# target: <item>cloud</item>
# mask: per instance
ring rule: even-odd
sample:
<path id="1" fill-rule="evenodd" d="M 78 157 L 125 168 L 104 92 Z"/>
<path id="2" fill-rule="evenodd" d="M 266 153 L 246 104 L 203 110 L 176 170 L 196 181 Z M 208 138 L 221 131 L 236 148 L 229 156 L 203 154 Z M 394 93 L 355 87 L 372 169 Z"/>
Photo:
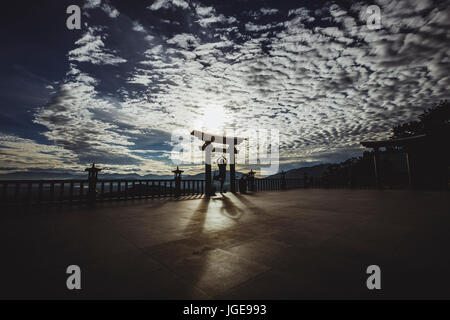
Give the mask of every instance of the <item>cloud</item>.
<path id="1" fill-rule="evenodd" d="M 101 3 L 101 0 L 86 0 L 84 5 L 83 8 L 88 9 L 92 9 L 100 7 Z"/>
<path id="2" fill-rule="evenodd" d="M 35 119 L 36 123 L 46 126 L 49 130 L 43 134 L 57 146 L 57 150 L 64 150 L 71 153 L 78 163 L 89 163 L 93 162 L 107 164 L 110 169 L 114 168 L 115 172 L 127 172 L 132 169 L 137 173 L 145 174 L 151 165 L 156 170 L 163 168 L 167 170 L 171 167 L 164 161 L 154 160 L 142 154 L 149 151 L 136 148 L 137 138 L 141 136 L 136 126 L 129 125 L 125 115 L 121 115 L 114 105 L 108 99 L 100 97 L 95 87 L 99 82 L 73 67 L 67 76 L 66 83 L 61 86 L 56 94 L 48 104 L 38 110 Z"/>
<path id="3" fill-rule="evenodd" d="M 83 6 L 83 9 L 89 10 L 94 9 L 101 8 L 102 11 L 106 13 L 109 17 L 113 19 L 117 18 L 120 14 L 121 13 L 108 2 L 110 1 L 104 0 L 102 5 L 102 0 L 86 0 Z M 88 16 L 90 15 L 86 12 L 84 13 Z"/>
<path id="4" fill-rule="evenodd" d="M 196 17 L 196 21 L 201 27 L 206 28 L 214 24 L 232 24 L 238 21 L 236 18 L 232 16 L 228 17 L 223 14 L 218 14 L 214 7 L 206 7 L 196 3 L 194 5 Z"/>
<path id="5" fill-rule="evenodd" d="M 442 56 L 448 56 L 444 44 L 448 39 L 434 30 L 435 37 L 425 38 L 430 31 L 421 35 L 420 31 L 431 27 L 430 21 L 435 21 L 437 13 L 432 11 L 415 16 L 416 20 L 425 22 L 414 27 L 418 31 L 390 32 L 391 16 L 403 17 L 402 22 L 406 27 L 411 28 L 411 13 L 406 10 L 407 3 L 399 1 L 384 8 L 387 19 L 385 29 L 379 32 L 368 30 L 364 24 L 356 21 L 348 11 L 336 5 L 320 10 L 317 14 L 306 8 L 293 9 L 288 12 L 288 19 L 283 22 L 284 29 L 269 38 L 267 31 L 279 26 L 279 22 L 258 25 L 251 22 L 245 24 L 246 31 L 257 33 L 242 43 L 233 42 L 231 51 L 212 48 L 200 52 L 197 44 L 188 49 L 186 42 L 177 42 L 183 50 L 173 51 L 166 49 L 152 55 L 148 61 L 154 73 L 168 81 L 161 86 L 162 91 L 154 90 L 153 101 L 156 105 L 164 105 L 173 122 L 177 120 L 176 113 L 181 107 L 184 119 L 189 119 L 188 123 L 208 126 L 208 122 L 200 124 L 199 119 L 214 118 L 214 111 L 209 111 L 211 105 L 222 108 L 223 125 L 247 129 L 252 123 L 260 127 L 280 129 L 283 155 L 297 159 L 326 159 L 332 150 L 335 154 L 347 155 L 360 150 L 359 141 L 366 139 L 386 138 L 393 125 L 412 118 L 433 102 L 447 96 L 446 89 L 442 84 L 449 80 L 438 70 L 448 70 L 448 65 L 442 62 Z M 318 25 L 312 28 L 304 23 L 314 22 L 321 18 L 328 18 L 338 24 L 332 27 Z M 196 14 L 205 17 L 216 14 L 214 9 L 198 6 Z M 224 43 L 229 40 L 227 30 L 221 34 Z M 410 104 L 414 101 L 419 102 L 415 107 Z M 185 126 L 181 120 L 176 126 Z M 213 115 L 202 114 L 205 110 Z M 187 35 L 179 34 L 181 40 Z M 446 27 L 440 22 L 439 28 Z M 440 37 L 441 42 L 433 40 Z"/>
<path id="6" fill-rule="evenodd" d="M 107 13 L 110 18 L 116 18 L 120 15 L 119 11 L 110 5 L 108 4 L 103 4 L 102 6 L 102 10 L 106 13 Z"/>
<path id="7" fill-rule="evenodd" d="M 186 1 L 182 0 L 155 0 L 153 4 L 149 7 L 148 6 L 149 9 L 154 11 L 159 10 L 162 8 L 166 9 L 170 8 L 177 7 L 184 9 L 188 8 L 190 6 L 189 5 Z"/>
<path id="8" fill-rule="evenodd" d="M 192 47 L 195 47 L 199 45 L 199 40 L 194 35 L 190 34 L 182 33 L 184 34 L 178 34 L 176 35 L 172 38 L 168 40 L 167 41 L 168 44 L 172 44 L 178 46 L 179 48 L 188 49 Z"/>
<path id="9" fill-rule="evenodd" d="M 275 14 L 279 12 L 279 10 L 275 8 L 261 8 L 260 10 L 263 15 L 271 15 Z"/>
<path id="10" fill-rule="evenodd" d="M 106 36 L 98 34 L 103 30 L 100 28 L 89 27 L 87 32 L 78 40 L 74 43 L 79 46 L 68 53 L 69 61 L 86 62 L 98 65 L 115 65 L 126 62 L 126 60 L 122 58 L 115 55 L 115 50 L 105 48 L 105 44 L 103 40 Z"/>
<path id="11" fill-rule="evenodd" d="M 145 30 L 143 26 L 139 22 L 135 21 L 133 21 L 133 30 L 137 32 L 145 32 Z"/>
<path id="12" fill-rule="evenodd" d="M 181 129 L 190 140 L 189 130 L 200 129 L 220 132 L 225 128 L 234 128 L 237 136 L 253 129 L 279 129 L 282 164 L 336 161 L 361 153 L 360 140 L 387 138 L 393 125 L 412 119 L 433 103 L 448 96 L 450 61 L 448 52 L 450 7 L 444 2 L 376 1 L 382 12 L 382 30 L 369 30 L 366 25 L 364 13 L 368 3 L 362 2 L 345 7 L 337 4 L 320 8 L 260 8 L 246 11 L 230 10 L 226 3 L 212 7 L 193 1 L 156 1 L 141 16 L 127 16 L 124 11 L 111 26 L 96 26 L 94 20 L 76 43 L 76 48 L 68 52 L 70 68 L 51 100 L 35 113 L 35 122 L 48 128 L 44 135 L 55 144 L 57 153 L 67 152 L 73 161 L 108 163 L 113 170 L 148 172 L 157 170 L 167 173 L 172 166 L 169 156 L 173 143 L 170 138 L 174 130 Z M 202 170 L 199 166 L 192 165 L 189 170 Z M 164 24 L 166 19 L 179 24 Z M 160 10 L 174 8 L 183 10 Z"/>
<path id="13" fill-rule="evenodd" d="M 19 171 L 27 171 L 31 167 L 34 169 L 43 169 L 47 170 L 56 169 L 60 169 L 70 171 L 76 171 L 80 169 L 82 165 L 78 163 L 76 155 L 62 147 L 51 145 L 40 144 L 30 139 L 26 139 L 11 135 L 0 133 L 0 163 L 2 163 L 3 169 L 0 169 L 1 174 Z"/>

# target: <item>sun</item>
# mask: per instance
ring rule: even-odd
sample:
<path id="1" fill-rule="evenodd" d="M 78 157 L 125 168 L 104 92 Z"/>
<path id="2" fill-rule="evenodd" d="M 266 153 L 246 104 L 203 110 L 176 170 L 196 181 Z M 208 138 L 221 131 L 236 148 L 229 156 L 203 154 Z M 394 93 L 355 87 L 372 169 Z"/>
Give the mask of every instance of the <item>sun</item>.
<path id="1" fill-rule="evenodd" d="M 196 127 L 204 131 L 215 133 L 221 133 L 225 131 L 226 127 L 231 121 L 231 116 L 227 113 L 225 109 L 222 105 L 214 104 L 208 104 L 201 108 L 201 115 L 196 123 Z"/>

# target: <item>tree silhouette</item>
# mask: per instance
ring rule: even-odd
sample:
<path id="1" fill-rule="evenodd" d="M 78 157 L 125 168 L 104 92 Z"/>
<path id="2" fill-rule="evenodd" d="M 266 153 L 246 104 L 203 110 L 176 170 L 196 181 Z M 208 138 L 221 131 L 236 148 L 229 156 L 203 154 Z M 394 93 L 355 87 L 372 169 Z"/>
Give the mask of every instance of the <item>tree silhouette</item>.
<path id="1" fill-rule="evenodd" d="M 446 100 L 444 100 L 425 111 L 419 116 L 419 120 L 409 122 L 395 126 L 392 130 L 393 133 L 390 139 L 404 138 L 424 134 L 430 135 L 439 134 L 448 134 L 450 126 L 450 103 Z"/>
<path id="2" fill-rule="evenodd" d="M 425 111 L 420 115 L 418 120 L 412 121 L 398 125 L 392 128 L 392 134 L 391 139 L 396 139 L 409 137 L 426 134 L 431 140 L 438 150 L 440 146 L 445 146 L 450 136 L 450 104 L 447 100 L 443 100 L 433 106 Z M 353 186 L 362 187 L 372 185 L 374 180 L 373 157 L 373 152 L 365 151 L 362 157 L 348 159 L 342 162 L 330 165 L 322 176 L 323 185 L 331 187 Z M 395 172 L 387 173 L 389 169 L 389 165 L 384 165 L 384 169 L 385 175 L 394 180 L 396 175 Z M 382 166 L 382 161 L 378 164 Z M 441 156 L 446 159 L 445 155 Z M 443 153 L 446 152 L 444 148 Z"/>

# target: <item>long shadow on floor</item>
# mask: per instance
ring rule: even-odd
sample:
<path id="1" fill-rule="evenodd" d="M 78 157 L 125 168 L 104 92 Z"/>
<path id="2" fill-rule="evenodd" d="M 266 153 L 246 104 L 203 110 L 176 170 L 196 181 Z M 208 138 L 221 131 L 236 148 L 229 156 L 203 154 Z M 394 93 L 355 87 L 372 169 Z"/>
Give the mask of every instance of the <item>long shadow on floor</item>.
<path id="1" fill-rule="evenodd" d="M 257 206 L 252 202 L 247 199 L 246 197 L 241 194 L 236 193 L 235 196 L 246 208 L 246 209 L 250 210 L 253 214 L 258 215 L 259 215 L 266 212 L 265 210 Z"/>
<path id="2" fill-rule="evenodd" d="M 183 234 L 189 234 L 189 235 L 202 233 L 207 216 L 210 199 L 208 198 L 202 198 L 199 204 L 190 218 L 184 230 Z"/>
<path id="3" fill-rule="evenodd" d="M 220 209 L 221 214 L 223 214 L 228 217 L 232 219 L 237 220 L 244 214 L 245 214 L 245 210 L 235 205 L 231 199 L 223 194 L 222 193 L 222 197 L 218 198 L 215 198 L 214 200 L 223 202 L 222 203 L 222 207 Z"/>

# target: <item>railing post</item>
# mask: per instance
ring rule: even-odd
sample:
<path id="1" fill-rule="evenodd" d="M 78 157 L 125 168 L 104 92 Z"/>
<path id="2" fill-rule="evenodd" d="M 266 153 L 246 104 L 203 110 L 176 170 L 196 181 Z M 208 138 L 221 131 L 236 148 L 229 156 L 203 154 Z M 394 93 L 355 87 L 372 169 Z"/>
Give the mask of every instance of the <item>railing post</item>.
<path id="1" fill-rule="evenodd" d="M 101 195 L 102 199 L 104 197 L 105 189 L 105 183 L 103 180 L 101 183 Z"/>
<path id="2" fill-rule="evenodd" d="M 72 202 L 73 200 L 73 189 L 74 185 L 73 181 L 70 182 L 69 195 L 69 201 Z"/>
<path id="3" fill-rule="evenodd" d="M 15 199 L 13 200 L 18 201 L 19 201 L 20 195 L 20 183 L 16 183 L 15 192 L 15 197 L 14 195 Z"/>
<path id="4" fill-rule="evenodd" d="M 43 195 L 43 183 L 41 182 L 39 182 L 38 191 L 38 202 L 40 203 L 42 201 Z"/>
<path id="5" fill-rule="evenodd" d="M 308 180 L 308 176 L 306 172 L 304 174 L 304 181 L 303 179 L 304 184 L 304 188 L 308 188 L 309 186 Z"/>
<path id="6" fill-rule="evenodd" d="M 60 193 L 59 200 L 61 203 L 64 199 L 64 182 L 61 182 L 60 187 Z"/>
<path id="7" fill-rule="evenodd" d="M 30 204 L 32 201 L 32 182 L 28 182 L 27 193 L 27 200 Z"/>
<path id="8" fill-rule="evenodd" d="M 50 185 L 50 202 L 53 202 L 54 200 L 54 182 L 51 182 Z"/>
<path id="9" fill-rule="evenodd" d="M 151 197 L 153 200 L 154 196 L 155 186 L 155 182 L 156 181 L 152 180 L 151 185 Z"/>
<path id="10" fill-rule="evenodd" d="M 374 151 L 373 156 L 374 169 L 375 179 L 376 188 L 378 189 L 382 189 L 381 177 L 380 176 L 380 168 L 378 156 L 379 150 L 377 147 Z"/>
<path id="11" fill-rule="evenodd" d="M 7 190 L 8 188 L 7 183 L 3 183 L 2 197 L 6 202 L 7 196 Z"/>
<path id="12" fill-rule="evenodd" d="M 162 192 L 161 187 L 161 180 L 158 180 L 158 198 L 161 198 L 161 190 Z"/>
<path id="13" fill-rule="evenodd" d="M 287 189 L 286 176 L 286 172 L 283 170 L 281 173 L 281 190 L 285 190 Z"/>
<path id="14" fill-rule="evenodd" d="M 79 200 L 81 201 L 83 199 L 84 191 L 84 182 L 82 181 L 80 182 L 79 191 Z"/>

